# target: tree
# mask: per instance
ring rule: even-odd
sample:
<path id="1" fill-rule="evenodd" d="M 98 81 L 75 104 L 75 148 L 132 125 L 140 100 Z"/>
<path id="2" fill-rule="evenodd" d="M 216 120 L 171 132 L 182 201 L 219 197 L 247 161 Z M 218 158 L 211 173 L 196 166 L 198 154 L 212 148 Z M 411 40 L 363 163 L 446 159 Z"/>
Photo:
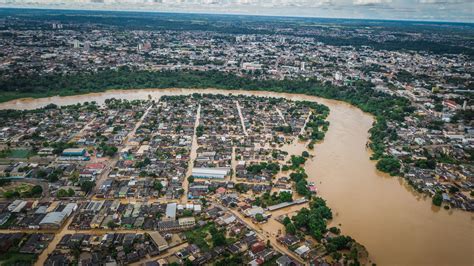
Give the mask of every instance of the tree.
<path id="1" fill-rule="evenodd" d="M 459 192 L 459 188 L 453 185 L 449 188 L 449 193 L 453 194 Z"/>
<path id="2" fill-rule="evenodd" d="M 303 157 L 309 157 L 310 155 L 308 151 L 303 151 L 302 154 Z"/>
<path id="3" fill-rule="evenodd" d="M 85 193 L 89 193 L 95 186 L 96 185 L 95 182 L 91 181 L 85 181 L 83 182 L 82 182 L 81 186 L 81 190 L 85 192 Z"/>
<path id="4" fill-rule="evenodd" d="M 299 195 L 306 196 L 310 195 L 310 192 L 307 186 L 307 181 L 304 179 L 300 179 L 296 184 L 296 190 Z"/>
<path id="5" fill-rule="evenodd" d="M 113 230 L 114 229 L 118 227 L 118 224 L 117 224 L 113 221 L 112 220 L 107 223 L 107 227 Z"/>
<path id="6" fill-rule="evenodd" d="M 153 185 L 155 190 L 159 191 L 160 192 L 163 188 L 163 186 L 161 182 L 162 181 L 156 180 L 154 181 L 154 185 Z"/>
<path id="7" fill-rule="evenodd" d="M 394 175 L 398 175 L 400 170 L 401 165 L 397 158 L 391 157 L 386 157 L 379 160 L 376 165 L 376 168 L 381 171 L 384 172 L 388 173 L 393 176 Z"/>
<path id="8" fill-rule="evenodd" d="M 41 196 L 43 192 L 43 188 L 39 185 L 34 185 L 36 186 L 32 187 L 31 192 L 32 196 Z"/>
<path id="9" fill-rule="evenodd" d="M 279 198 L 281 202 L 291 202 L 293 201 L 292 197 L 292 193 L 285 191 L 284 191 L 279 194 Z"/>
<path id="10" fill-rule="evenodd" d="M 5 198 L 10 199 L 12 198 L 16 198 L 20 197 L 20 193 L 16 191 L 15 191 L 10 190 L 6 191 L 3 193 Z"/>
<path id="11" fill-rule="evenodd" d="M 68 195 L 69 197 L 73 197 L 75 195 L 75 191 L 71 188 L 69 188 L 68 191 Z"/>
<path id="12" fill-rule="evenodd" d="M 296 226 L 292 223 L 291 222 L 285 226 L 286 233 L 288 234 L 295 235 L 296 233 Z"/>
<path id="13" fill-rule="evenodd" d="M 293 170 L 294 169 L 298 167 L 306 162 L 306 158 L 302 156 L 298 156 L 292 155 L 290 160 L 292 165 Z"/>
<path id="14" fill-rule="evenodd" d="M 57 197 L 60 198 L 68 197 L 69 196 L 67 191 L 63 189 L 59 189 L 56 194 Z"/>
<path id="15" fill-rule="evenodd" d="M 339 235 L 341 231 L 339 228 L 335 227 L 331 227 L 330 229 L 329 227 L 329 231 L 334 234 Z"/>
<path id="16" fill-rule="evenodd" d="M 342 257 L 341 253 L 337 252 L 335 252 L 331 254 L 332 258 L 337 261 L 341 259 Z"/>
<path id="17" fill-rule="evenodd" d="M 194 177 L 193 176 L 189 176 L 187 179 L 189 184 L 194 183 Z"/>
<path id="18" fill-rule="evenodd" d="M 193 212 L 190 210 L 184 210 L 183 213 L 184 218 L 185 217 L 189 217 L 193 215 Z"/>
<path id="19" fill-rule="evenodd" d="M 11 181 L 10 179 L 0 179 L 0 187 L 8 185 L 12 182 Z"/>
<path id="20" fill-rule="evenodd" d="M 433 159 L 430 159 L 426 160 L 419 160 L 415 161 L 415 166 L 420 168 L 427 169 L 435 169 L 436 167 L 436 161 Z"/>
<path id="21" fill-rule="evenodd" d="M 211 232 L 213 247 L 222 246 L 226 244 L 226 239 L 224 233 L 225 232 L 221 230 L 217 230 L 214 225 L 212 225 L 209 230 L 210 234 Z"/>
<path id="22" fill-rule="evenodd" d="M 259 213 L 255 215 L 255 220 L 259 222 L 263 221 L 264 219 L 263 215 Z"/>
<path id="23" fill-rule="evenodd" d="M 433 196 L 432 201 L 432 203 L 436 206 L 441 206 L 443 199 L 442 195 L 441 193 L 437 193 Z"/>

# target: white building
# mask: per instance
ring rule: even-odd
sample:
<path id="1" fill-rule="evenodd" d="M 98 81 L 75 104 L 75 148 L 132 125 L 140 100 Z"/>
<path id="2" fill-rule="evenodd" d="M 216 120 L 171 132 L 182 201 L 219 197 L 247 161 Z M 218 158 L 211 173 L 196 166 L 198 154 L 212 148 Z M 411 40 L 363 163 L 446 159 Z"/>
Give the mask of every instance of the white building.
<path id="1" fill-rule="evenodd" d="M 219 179 L 223 179 L 229 174 L 230 170 L 230 168 L 193 168 L 192 172 L 192 176 L 198 178 L 202 178 Z"/>

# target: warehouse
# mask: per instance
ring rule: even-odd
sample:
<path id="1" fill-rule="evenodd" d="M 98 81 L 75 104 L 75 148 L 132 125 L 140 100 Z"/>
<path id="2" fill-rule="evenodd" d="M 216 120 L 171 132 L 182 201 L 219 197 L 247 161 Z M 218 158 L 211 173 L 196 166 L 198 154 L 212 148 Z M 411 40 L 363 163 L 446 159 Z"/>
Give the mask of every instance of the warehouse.
<path id="1" fill-rule="evenodd" d="M 193 168 L 192 172 L 192 176 L 196 178 L 202 178 L 219 179 L 223 179 L 229 174 L 230 170 L 229 168 Z"/>
<path id="2" fill-rule="evenodd" d="M 43 218 L 39 224 L 41 229 L 59 229 L 67 217 L 67 213 L 63 212 L 50 212 Z"/>
<path id="3" fill-rule="evenodd" d="M 78 207 L 76 203 L 68 203 L 61 212 L 51 212 L 47 213 L 45 217 L 41 220 L 39 224 L 40 228 L 45 229 L 59 229 L 62 225 L 65 220 L 71 215 L 73 211 L 75 211 Z"/>
<path id="4" fill-rule="evenodd" d="M 85 156 L 86 154 L 86 150 L 82 148 L 67 148 L 69 149 L 65 149 L 62 153 L 62 156 Z"/>
<path id="5" fill-rule="evenodd" d="M 177 203 L 168 203 L 166 207 L 165 216 L 161 219 L 164 221 L 172 221 L 176 220 L 176 217 Z"/>
<path id="6" fill-rule="evenodd" d="M 148 234 L 152 240 L 156 246 L 157 246 L 159 251 L 161 252 L 167 249 L 169 246 L 167 242 L 163 236 L 157 232 L 152 232 Z"/>

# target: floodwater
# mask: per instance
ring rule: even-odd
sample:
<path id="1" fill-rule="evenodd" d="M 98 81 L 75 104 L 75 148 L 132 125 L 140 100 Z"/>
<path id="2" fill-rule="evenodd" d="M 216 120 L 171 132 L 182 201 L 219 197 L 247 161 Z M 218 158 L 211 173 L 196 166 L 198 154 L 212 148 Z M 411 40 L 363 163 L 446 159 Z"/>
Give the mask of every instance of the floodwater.
<path id="1" fill-rule="evenodd" d="M 327 105 L 331 111 L 328 119 L 330 126 L 324 141 L 315 146 L 313 153 L 314 157 L 305 164 L 310 180 L 316 183 L 319 193 L 333 210 L 334 216 L 333 225 L 340 225 L 343 233 L 351 236 L 366 247 L 370 255 L 370 259 L 380 265 L 474 265 L 474 214 L 458 210 L 446 210 L 432 207 L 431 200 L 411 190 L 400 178 L 388 176 L 376 170 L 374 162 L 369 160 L 370 152 L 365 145 L 368 139 L 368 132 L 373 122 L 373 117 L 348 104 L 336 101 L 307 96 L 281 93 L 215 90 L 169 89 L 149 90 L 113 90 L 102 93 L 94 93 L 85 95 L 36 99 L 22 99 L 0 104 L 0 108 L 25 109 L 34 109 L 50 103 L 61 105 L 75 104 L 79 102 L 94 101 L 101 103 L 107 98 L 138 99 L 147 99 L 150 94 L 153 100 L 163 95 L 175 95 L 197 93 L 241 94 L 263 96 L 284 97 L 291 100 L 311 100 Z M 293 211 L 303 206 L 291 207 Z"/>

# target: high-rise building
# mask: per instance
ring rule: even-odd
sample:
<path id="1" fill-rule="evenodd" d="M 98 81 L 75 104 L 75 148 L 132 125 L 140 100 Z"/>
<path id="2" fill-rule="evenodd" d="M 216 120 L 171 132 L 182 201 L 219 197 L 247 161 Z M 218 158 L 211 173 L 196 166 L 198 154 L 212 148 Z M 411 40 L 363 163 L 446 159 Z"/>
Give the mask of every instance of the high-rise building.
<path id="1" fill-rule="evenodd" d="M 80 48 L 80 44 L 79 40 L 74 40 L 73 43 L 73 47 L 76 49 Z"/>

